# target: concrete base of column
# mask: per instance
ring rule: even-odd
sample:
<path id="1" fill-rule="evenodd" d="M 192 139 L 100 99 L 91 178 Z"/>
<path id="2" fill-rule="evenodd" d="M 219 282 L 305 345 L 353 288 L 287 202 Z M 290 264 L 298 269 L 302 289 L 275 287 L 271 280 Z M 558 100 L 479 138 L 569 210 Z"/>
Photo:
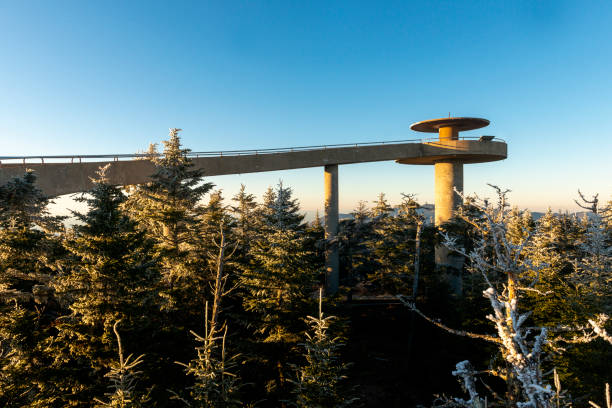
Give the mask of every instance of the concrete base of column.
<path id="1" fill-rule="evenodd" d="M 338 165 L 326 165 L 324 172 L 325 196 L 325 204 L 324 209 L 325 223 L 324 227 L 325 231 L 325 238 L 328 242 L 336 237 L 338 232 L 339 214 L 338 175 Z M 339 256 L 337 244 L 327 245 L 325 256 L 326 258 L 326 279 L 325 292 L 328 296 L 337 294 L 339 287 Z"/>

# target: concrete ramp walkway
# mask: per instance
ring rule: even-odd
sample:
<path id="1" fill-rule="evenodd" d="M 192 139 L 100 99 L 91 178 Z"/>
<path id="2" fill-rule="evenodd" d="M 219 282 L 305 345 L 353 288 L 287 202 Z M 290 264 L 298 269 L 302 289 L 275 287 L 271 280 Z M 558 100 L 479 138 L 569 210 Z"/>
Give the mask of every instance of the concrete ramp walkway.
<path id="1" fill-rule="evenodd" d="M 203 168 L 205 177 L 210 176 L 272 171 L 358 163 L 394 160 L 402 164 L 431 165 L 441 160 L 457 160 L 463 163 L 485 162 L 505 159 L 507 155 L 507 145 L 504 141 L 456 140 L 441 141 L 437 139 L 430 141 L 387 142 L 378 144 L 366 144 L 244 151 L 195 153 L 189 154 L 196 168 Z M 149 161 L 132 155 L 78 156 L 34 156 L 24 157 L 8 156 L 0 157 L 0 185 L 15 177 L 21 176 L 27 168 L 34 170 L 37 175 L 39 188 L 49 197 L 89 190 L 92 186 L 90 178 L 95 176 L 97 169 L 107 163 L 113 163 L 106 174 L 111 183 L 117 185 L 141 184 L 147 182 L 154 169 L 154 165 Z M 65 162 L 50 162 L 60 160 Z"/>

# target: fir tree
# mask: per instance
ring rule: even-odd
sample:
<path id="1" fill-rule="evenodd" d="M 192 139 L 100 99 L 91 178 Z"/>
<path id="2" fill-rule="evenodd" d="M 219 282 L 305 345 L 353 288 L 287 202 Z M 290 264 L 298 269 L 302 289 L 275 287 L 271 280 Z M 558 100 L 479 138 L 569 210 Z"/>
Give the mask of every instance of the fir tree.
<path id="1" fill-rule="evenodd" d="M 52 233 L 59 230 L 61 218 L 48 216 L 47 207 L 49 201 L 35 186 L 36 176 L 28 170 L 23 177 L 14 179 L 0 187 L 0 405 L 9 407 L 34 406 L 45 406 L 40 403 L 49 378 L 44 344 L 54 334 L 51 324 L 61 311 L 49 283 L 54 275 L 50 267 L 61 254 L 58 238 Z"/>
<path id="2" fill-rule="evenodd" d="M 74 226 L 74 234 L 66 239 L 65 246 L 71 256 L 62 267 L 62 271 L 54 281 L 54 285 L 63 302 L 68 305 L 71 314 L 56 321 L 57 337 L 49 349 L 55 359 L 53 367 L 63 372 L 63 378 L 56 382 L 56 393 L 62 396 L 62 404 L 87 407 L 92 390 L 103 390 L 103 372 L 112 367 L 114 359 L 112 350 L 114 341 L 113 325 L 119 320 L 124 321 L 126 326 L 125 335 L 131 344 L 144 348 L 149 344 L 146 340 L 156 329 L 156 318 L 159 302 L 157 292 L 159 277 L 156 261 L 152 253 L 152 243 L 146 239 L 143 231 L 137 230 L 136 225 L 120 208 L 126 197 L 118 187 L 109 185 L 105 177 L 107 166 L 101 169 L 88 196 L 82 196 L 78 200 L 88 203 L 88 210 L 85 214 L 74 213 L 81 223 Z"/>
<path id="3" fill-rule="evenodd" d="M 507 227 L 508 231 L 508 237 L 513 244 L 518 244 L 526 239 L 529 234 L 531 230 L 530 219 L 530 213 L 527 211 L 521 211 L 518 207 L 514 206 L 510 211 L 508 215 Z"/>
<path id="4" fill-rule="evenodd" d="M 341 358 L 340 351 L 343 345 L 338 337 L 332 337 L 329 332 L 330 325 L 337 318 L 333 316 L 324 317 L 322 310 L 322 288 L 319 292 L 319 308 L 317 317 L 308 316 L 306 320 L 309 324 L 312 333 L 306 333 L 306 340 L 302 345 L 305 351 L 304 356 L 307 363 L 299 367 L 294 366 L 297 370 L 296 379 L 292 380 L 294 399 L 293 405 L 300 408 L 337 408 L 350 406 L 358 399 L 348 395 L 350 390 L 343 385 L 349 364 L 343 363 Z"/>
<path id="5" fill-rule="evenodd" d="M 289 229 L 297 231 L 303 230 L 304 226 L 302 223 L 304 219 L 304 215 L 299 213 L 299 205 L 297 199 L 293 198 L 293 190 L 289 187 L 285 187 L 280 180 L 275 189 L 269 188 L 264 197 L 264 201 L 261 212 L 264 226 L 272 230 L 285 230 Z"/>
<path id="6" fill-rule="evenodd" d="M 203 260 L 210 259 L 210 254 L 216 252 L 216 247 L 214 242 L 218 242 L 221 238 L 221 227 L 226 240 L 234 242 L 233 232 L 235 221 L 230 215 L 226 207 L 223 202 L 222 190 L 218 190 L 211 193 L 208 204 L 199 208 L 200 216 L 199 214 L 198 236 L 199 242 L 196 249 L 199 253 L 199 258 Z M 216 268 L 208 268 L 213 271 Z M 209 280 L 210 276 L 205 279 Z"/>
<path id="7" fill-rule="evenodd" d="M 259 233 L 252 243 L 250 254 L 252 261 L 242 274 L 241 281 L 243 288 L 243 306 L 248 314 L 248 325 L 254 329 L 258 342 L 269 345 L 260 350 L 277 371 L 275 377 L 268 386 L 272 393 L 281 392 L 286 388 L 285 364 L 303 329 L 299 324 L 299 317 L 311 301 L 316 274 L 310 263 L 311 254 L 306 245 L 306 237 L 301 223 L 303 219 L 296 200 L 292 198 L 290 189 L 280 183 L 275 190 L 269 190 L 259 211 Z"/>
<path id="8" fill-rule="evenodd" d="M 119 361 L 114 363 L 111 367 L 111 370 L 104 376 L 110 379 L 111 383 L 109 387 L 113 392 L 107 393 L 108 401 L 102 401 L 97 398 L 93 400 L 97 403 L 96 408 L 129 408 L 142 406 L 149 401 L 146 395 L 139 394 L 136 390 L 136 385 L 140 372 L 135 370 L 142 362 L 144 356 L 141 355 L 132 360 L 133 354 L 129 354 L 126 359 L 123 352 L 122 343 L 117 327 L 120 321 L 117 321 L 112 327 L 117 339 Z"/>
<path id="9" fill-rule="evenodd" d="M 231 199 L 237 204 L 232 207 L 232 213 L 236 220 L 236 224 L 235 233 L 240 252 L 244 255 L 249 252 L 249 245 L 256 233 L 255 226 L 256 221 L 255 219 L 256 215 L 257 203 L 255 200 L 255 196 L 246 192 L 246 186 L 242 183 L 239 192 Z"/>
<path id="10" fill-rule="evenodd" d="M 370 217 L 371 219 L 372 214 L 371 210 L 368 208 L 366 202 L 362 200 L 360 200 L 357 206 L 351 213 L 356 222 L 361 223 L 365 223 Z"/>
<path id="11" fill-rule="evenodd" d="M 348 284 L 351 289 L 355 286 L 356 282 L 360 281 L 366 278 L 368 272 L 375 267 L 375 263 L 371 248 L 367 245 L 373 234 L 371 218 L 371 213 L 364 201 L 360 201 L 356 209 L 351 212 L 353 219 L 349 219 L 341 220 L 339 224 L 338 240 L 340 260 L 340 274 Z"/>
<path id="12" fill-rule="evenodd" d="M 187 157 L 190 150 L 181 148 L 179 134 L 180 129 L 170 129 L 170 139 L 164 142 L 164 150 L 162 155 L 153 159 L 155 170 L 150 183 L 137 187 L 126 204 L 132 216 L 147 231 L 147 235 L 155 240 L 156 248 L 160 258 L 163 278 L 170 289 L 167 296 L 170 308 L 175 307 L 180 293 L 175 293 L 186 281 L 199 279 L 197 261 L 191 256 L 197 245 L 197 227 L 198 223 L 196 208 L 203 197 L 214 185 L 202 182 L 203 171 L 192 169 L 194 163 Z"/>
<path id="13" fill-rule="evenodd" d="M 234 371 L 237 367 L 237 356 L 227 358 L 226 354 L 227 324 L 221 321 L 222 301 L 236 287 L 228 284 L 230 280 L 230 273 L 226 267 L 228 259 L 232 257 L 236 248 L 227 242 L 222 220 L 219 229 L 219 241 L 213 243 L 218 251 L 216 256 L 211 256 L 210 264 L 214 266 L 214 277 L 212 285 L 212 304 L 209 311 L 209 302 L 205 302 L 205 326 L 204 337 L 190 331 L 200 345 L 195 348 L 198 357 L 192 359 L 188 364 L 178 363 L 185 368 L 185 373 L 194 378 L 194 383 L 185 389 L 187 395 L 183 397 L 175 393 L 175 397 L 184 402 L 187 406 L 207 408 L 221 407 L 226 408 L 243 406 L 237 398 L 237 394 L 241 385 L 238 377 Z"/>
<path id="14" fill-rule="evenodd" d="M 387 202 L 382 192 L 372 211 L 374 218 L 372 222 L 372 233 L 367 243 L 370 251 L 376 261 L 376 265 L 368 273 L 368 283 L 378 291 L 395 294 L 407 292 L 408 278 L 413 269 L 414 251 L 414 241 L 416 234 L 417 220 L 415 216 L 416 207 L 412 208 L 416 204 L 410 196 L 404 196 L 404 200 L 396 214 L 393 215 L 394 210 Z"/>
<path id="15" fill-rule="evenodd" d="M 372 216 L 376 218 L 384 218 L 390 216 L 393 211 L 393 209 L 389 204 L 386 198 L 384 193 L 381 192 L 379 195 L 378 200 L 374 202 L 374 206 L 371 210 Z"/>

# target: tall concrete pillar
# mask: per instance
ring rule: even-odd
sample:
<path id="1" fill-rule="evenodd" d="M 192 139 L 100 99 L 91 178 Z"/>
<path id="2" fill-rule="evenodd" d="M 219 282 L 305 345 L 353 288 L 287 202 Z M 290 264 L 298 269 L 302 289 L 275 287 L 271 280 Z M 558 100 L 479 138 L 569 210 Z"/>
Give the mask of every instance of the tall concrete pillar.
<path id="1" fill-rule="evenodd" d="M 338 164 L 326 165 L 324 169 L 324 177 L 325 199 L 324 212 L 325 222 L 324 227 L 326 240 L 330 240 L 336 237 L 338 232 L 339 214 L 338 177 Z M 326 295 L 333 295 L 337 293 L 339 286 L 339 258 L 338 247 L 334 244 L 326 249 Z"/>
<path id="2" fill-rule="evenodd" d="M 448 221 L 453 217 L 456 210 L 462 203 L 461 196 L 454 190 L 463 191 L 463 164 L 459 162 L 445 161 L 435 163 L 434 167 L 435 177 L 435 225 L 439 226 Z"/>
<path id="3" fill-rule="evenodd" d="M 435 163 L 435 225 L 439 226 L 450 220 L 454 217 L 456 209 L 463 203 L 460 195 L 455 190 L 463 192 L 463 164 L 449 161 Z M 436 245 L 435 250 L 435 262 L 438 267 L 443 267 L 447 268 L 445 277 L 453 293 L 460 296 L 462 292 L 462 284 L 461 273 L 464 262 L 463 256 L 450 252 L 448 248 L 443 245 Z"/>
<path id="4" fill-rule="evenodd" d="M 462 202 L 461 196 L 453 190 L 463 191 L 463 163 L 451 160 L 435 162 L 435 225 L 439 226 L 453 217 L 455 211 Z M 458 140 L 458 128 L 454 126 L 443 126 L 438 129 L 440 142 L 451 140 Z"/>
<path id="5" fill-rule="evenodd" d="M 462 203 L 462 199 L 458 192 L 463 192 L 463 163 L 450 160 L 434 163 L 435 183 L 435 225 L 439 226 L 451 220 L 455 215 L 457 209 Z M 462 292 L 462 284 L 461 273 L 463 266 L 464 260 L 462 256 L 450 252 L 447 247 L 438 244 L 435 248 L 435 262 L 438 267 L 447 267 L 445 277 L 453 293 L 460 296 Z M 443 127 L 439 128 L 439 141 L 458 140 L 458 131 L 456 127 Z"/>

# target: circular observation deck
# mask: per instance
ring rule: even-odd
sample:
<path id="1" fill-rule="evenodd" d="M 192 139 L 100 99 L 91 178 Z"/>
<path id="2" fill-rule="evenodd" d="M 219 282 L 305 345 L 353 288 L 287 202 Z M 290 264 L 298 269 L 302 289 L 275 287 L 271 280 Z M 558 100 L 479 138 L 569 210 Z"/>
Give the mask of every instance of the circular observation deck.
<path id="1" fill-rule="evenodd" d="M 507 144 L 502 140 L 495 141 L 490 138 L 459 139 L 458 132 L 473 130 L 489 126 L 489 120 L 481 118 L 461 117 L 450 117 L 423 121 L 412 124 L 410 128 L 415 131 L 440 134 L 440 139 L 422 142 L 419 157 L 413 157 L 397 159 L 396 162 L 401 164 L 424 165 L 432 165 L 440 162 L 473 163 L 478 163 L 502 160 L 507 158 Z"/>
<path id="2" fill-rule="evenodd" d="M 431 133 L 438 133 L 440 128 L 454 128 L 457 132 L 473 130 L 485 127 L 489 125 L 490 121 L 482 118 L 460 117 L 450 117 L 448 118 L 444 118 L 428 120 L 417 122 L 411 125 L 410 128 L 415 131 Z"/>

